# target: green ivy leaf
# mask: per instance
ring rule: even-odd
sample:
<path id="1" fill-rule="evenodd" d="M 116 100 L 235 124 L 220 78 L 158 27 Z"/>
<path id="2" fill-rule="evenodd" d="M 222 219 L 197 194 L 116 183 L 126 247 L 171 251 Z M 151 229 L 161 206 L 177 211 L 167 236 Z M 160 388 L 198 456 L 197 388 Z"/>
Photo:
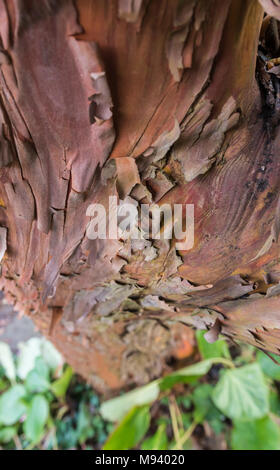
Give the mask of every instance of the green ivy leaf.
<path id="1" fill-rule="evenodd" d="M 213 391 L 212 398 L 215 404 L 220 411 L 231 419 L 242 420 L 248 420 L 261 418 L 268 413 L 269 405 L 268 395 L 269 391 L 264 379 L 264 377 L 259 365 L 255 363 L 235 369 L 227 370 L 220 379 Z"/>
<path id="2" fill-rule="evenodd" d="M 49 369 L 43 358 L 37 357 L 35 361 L 35 368 L 29 372 L 26 378 L 25 385 L 28 392 L 42 393 L 46 391 L 50 388 Z"/>
<path id="3" fill-rule="evenodd" d="M 16 371 L 13 356 L 9 345 L 3 342 L 0 342 L 0 364 L 2 364 L 3 368 L 4 368 L 6 377 L 12 382 L 14 382 L 16 377 Z"/>
<path id="4" fill-rule="evenodd" d="M 165 376 L 159 381 L 160 389 L 164 390 L 168 389 L 172 387 L 177 383 L 191 383 L 195 381 L 199 378 L 207 373 L 210 369 L 214 362 L 218 362 L 214 358 L 213 359 L 209 359 L 199 362 L 178 370 L 171 374 Z"/>
<path id="5" fill-rule="evenodd" d="M 140 406 L 146 404 L 151 403 L 156 400 L 158 396 L 160 391 L 158 381 L 154 381 L 149 384 L 142 387 L 137 388 L 125 394 L 107 401 L 102 404 L 100 408 L 100 412 L 103 418 L 109 421 L 114 422 L 119 422 L 126 414 L 130 409 L 136 406 Z"/>
<path id="6" fill-rule="evenodd" d="M 0 430 L 0 442 L 2 443 L 6 443 L 10 442 L 17 433 L 17 430 L 15 426 L 8 426 Z"/>
<path id="7" fill-rule="evenodd" d="M 93 437 L 94 433 L 94 430 L 91 421 L 91 415 L 88 407 L 84 402 L 80 402 L 79 409 L 77 419 L 77 435 L 79 443 L 82 444 L 89 438 Z"/>
<path id="8" fill-rule="evenodd" d="M 8 426 L 13 424 L 17 422 L 26 411 L 26 406 L 21 399 L 26 396 L 26 391 L 23 385 L 17 385 L 13 386 L 0 396 L 0 423 Z"/>
<path id="9" fill-rule="evenodd" d="M 35 395 L 32 400 L 28 412 L 27 417 L 24 423 L 24 431 L 27 438 L 29 440 L 33 443 L 37 443 L 41 439 L 44 429 L 46 423 L 49 415 L 49 403 L 43 395 Z"/>
<path id="10" fill-rule="evenodd" d="M 35 362 L 37 357 L 41 356 L 51 371 L 51 373 L 62 367 L 63 363 L 63 359 L 61 355 L 54 347 L 51 343 L 44 338 L 34 337 L 23 343 L 19 343 L 19 352 L 17 364 L 17 375 L 23 380 L 27 377 L 28 373 L 35 367 Z"/>
<path id="11" fill-rule="evenodd" d="M 55 396 L 59 398 L 64 397 L 69 386 L 71 379 L 73 375 L 73 370 L 71 366 L 67 365 L 64 372 L 63 372 L 62 376 L 51 384 L 51 389 Z"/>
<path id="12" fill-rule="evenodd" d="M 219 434 L 225 429 L 226 425 L 225 421 L 227 419 L 226 418 L 212 403 L 212 407 L 210 407 L 205 417 L 204 421 L 207 421 L 213 430 L 215 434 Z"/>
<path id="13" fill-rule="evenodd" d="M 231 446 L 233 450 L 280 450 L 280 431 L 278 426 L 272 419 L 267 416 L 258 420 L 245 422 L 243 421 L 235 421 L 231 437 Z"/>
<path id="14" fill-rule="evenodd" d="M 24 380 L 27 376 L 30 371 L 35 367 L 35 358 L 41 355 L 41 338 L 34 337 L 23 343 L 23 342 L 19 343 L 18 348 L 19 346 L 19 352 L 17 360 L 17 374 L 20 379 Z"/>
<path id="15" fill-rule="evenodd" d="M 214 362 L 217 363 L 217 359 L 209 359 L 186 367 L 155 381 L 124 394 L 120 397 L 114 398 L 103 403 L 100 408 L 100 412 L 103 418 L 109 421 L 116 422 L 120 421 L 132 407 L 151 403 L 157 399 L 161 390 L 165 390 L 170 388 L 177 383 L 189 383 L 206 374 L 209 370 Z"/>
<path id="16" fill-rule="evenodd" d="M 276 415 L 279 416 L 280 416 L 280 398 L 278 392 L 274 390 L 270 390 L 269 398 L 270 408 L 271 412 Z"/>
<path id="17" fill-rule="evenodd" d="M 199 423 L 203 422 L 204 419 L 211 407 L 213 407 L 213 403 L 211 399 L 211 395 L 213 391 L 213 387 L 208 384 L 202 384 L 196 388 L 192 394 L 191 398 L 194 405 L 194 410 L 193 415 L 196 422 Z"/>
<path id="18" fill-rule="evenodd" d="M 136 407 L 132 408 L 129 412 L 115 429 L 106 442 L 102 450 L 127 450 L 132 448 L 137 445 L 139 441 L 143 438 L 147 431 L 149 427 L 150 423 L 150 414 L 148 405 L 145 405 L 141 407 Z"/>
<path id="19" fill-rule="evenodd" d="M 168 442 L 167 438 L 166 429 L 166 425 L 167 424 L 163 423 L 159 425 L 157 430 L 154 435 L 144 440 L 141 446 L 142 451 L 143 450 L 166 450 Z"/>
<path id="20" fill-rule="evenodd" d="M 222 357 L 227 359 L 231 358 L 227 343 L 224 339 L 220 339 L 213 343 L 209 343 L 205 340 L 204 335 L 207 332 L 203 330 L 197 330 L 196 333 L 196 337 L 199 351 L 203 359 L 206 359 Z"/>
<path id="21" fill-rule="evenodd" d="M 64 362 L 63 358 L 59 351 L 54 347 L 52 343 L 44 338 L 43 339 L 41 345 L 41 354 L 44 360 L 48 366 L 51 372 L 53 373 L 57 371 L 57 369 L 61 370 L 64 363 Z"/>
<path id="22" fill-rule="evenodd" d="M 271 379 L 280 381 L 280 363 L 279 365 L 274 363 L 272 359 L 269 358 L 266 354 L 261 351 L 258 351 L 257 355 L 257 359 L 259 363 L 264 374 L 271 378 Z M 280 358 L 274 354 L 271 353 L 271 355 L 276 361 L 280 362 Z"/>
<path id="23" fill-rule="evenodd" d="M 0 378 L 0 392 L 4 391 L 9 385 L 6 379 L 1 377 Z"/>
<path id="24" fill-rule="evenodd" d="M 56 423 L 56 436 L 58 445 L 60 449 L 68 449 L 76 447 L 78 445 L 78 441 L 77 430 L 74 426 L 75 426 L 75 421 L 72 417 L 68 415 L 61 420 L 56 420 L 55 425 Z"/>

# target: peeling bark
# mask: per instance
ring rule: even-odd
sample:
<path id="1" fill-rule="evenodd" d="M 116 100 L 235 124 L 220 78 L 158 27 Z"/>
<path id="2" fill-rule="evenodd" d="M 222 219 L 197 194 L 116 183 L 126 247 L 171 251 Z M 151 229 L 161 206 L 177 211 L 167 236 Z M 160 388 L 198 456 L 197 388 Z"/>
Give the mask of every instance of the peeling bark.
<path id="1" fill-rule="evenodd" d="M 209 340 L 214 340 L 220 330 L 232 339 L 239 339 L 280 355 L 279 178 L 279 81 L 276 57 L 259 58 L 255 78 L 258 41 L 263 18 L 262 6 L 254 0 L 192 0 L 188 2 L 169 0 L 132 1 L 72 0 L 0 0 L 0 106 L 0 256 L 2 260 L 1 286 L 10 302 L 33 318 L 42 331 L 52 339 L 71 364 L 101 391 L 132 383 L 143 383 L 165 372 L 171 357 L 181 359 L 191 354 L 193 345 L 192 326 L 209 329 Z M 90 240 L 87 236 L 90 204 L 99 203 L 108 208 L 109 196 L 116 196 L 119 201 L 131 200 L 137 208 L 142 203 L 195 204 L 195 242 L 192 250 L 177 252 L 174 240 Z M 261 0 L 269 14 L 279 17 L 280 6 Z"/>

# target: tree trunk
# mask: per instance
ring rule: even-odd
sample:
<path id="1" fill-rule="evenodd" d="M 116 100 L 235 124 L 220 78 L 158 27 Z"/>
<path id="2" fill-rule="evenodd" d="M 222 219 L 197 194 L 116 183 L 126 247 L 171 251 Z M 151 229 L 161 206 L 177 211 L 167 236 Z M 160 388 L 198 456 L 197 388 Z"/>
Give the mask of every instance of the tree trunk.
<path id="1" fill-rule="evenodd" d="M 96 387 L 102 391 L 133 383 L 143 383 L 165 371 L 171 358 L 183 359 L 192 352 L 193 339 L 191 326 L 209 329 L 208 338 L 213 341 L 219 332 L 277 354 L 280 350 L 279 181 L 280 177 L 279 144 L 279 82 L 276 56 L 279 51 L 278 24 L 263 13 L 262 5 L 271 16 L 280 17 L 278 2 L 268 0 L 146 0 L 0 0 L 1 68 L 0 226 L 2 265 L 1 285 L 8 300 L 31 317 L 43 332 L 50 337 L 68 361 Z M 109 196 L 139 204 L 194 204 L 194 246 L 187 250 L 179 251 L 174 240 L 150 239 L 137 243 L 132 239 L 104 240 L 87 238 L 88 208 L 93 203 L 103 204 L 108 210 Z M 256 81 L 256 58 L 261 26 L 261 56 L 258 60 Z"/>

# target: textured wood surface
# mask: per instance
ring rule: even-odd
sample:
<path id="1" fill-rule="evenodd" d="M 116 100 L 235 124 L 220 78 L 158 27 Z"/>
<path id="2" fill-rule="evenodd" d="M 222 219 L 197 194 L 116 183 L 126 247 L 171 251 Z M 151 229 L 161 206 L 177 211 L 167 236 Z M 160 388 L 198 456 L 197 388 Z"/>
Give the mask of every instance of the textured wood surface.
<path id="1" fill-rule="evenodd" d="M 272 79 L 264 70 L 262 76 L 271 92 L 269 104 L 266 100 L 267 91 L 259 88 L 255 76 L 257 48 L 263 16 L 262 6 L 254 0 L 191 0 L 184 2 L 173 0 L 78 0 L 74 3 L 70 0 L 0 0 L 1 68 L 0 78 L 1 114 L 0 178 L 1 182 L 0 233 L 3 258 L 1 284 L 9 300 L 32 317 L 43 332 L 49 335 L 70 362 L 100 390 L 146 381 L 164 372 L 171 357 L 181 359 L 190 355 L 193 347 L 192 330 L 183 324 L 211 328 L 218 321 L 223 333 L 279 354 L 280 304 L 278 285 L 280 278 L 279 251 L 279 176 L 278 77 Z M 174 241 L 146 241 L 141 247 L 132 241 L 89 240 L 86 235 L 89 218 L 85 212 L 93 201 L 107 205 L 112 194 L 123 200 L 128 197 L 139 203 L 195 204 L 195 243 L 191 251 L 177 252 Z M 280 8 L 273 2 L 260 1 L 276 17 Z"/>

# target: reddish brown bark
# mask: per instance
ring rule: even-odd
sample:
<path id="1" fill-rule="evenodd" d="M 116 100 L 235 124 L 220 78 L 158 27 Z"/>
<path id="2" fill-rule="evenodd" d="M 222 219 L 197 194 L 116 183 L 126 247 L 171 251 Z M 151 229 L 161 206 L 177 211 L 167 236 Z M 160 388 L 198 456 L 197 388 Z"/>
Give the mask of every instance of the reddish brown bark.
<path id="1" fill-rule="evenodd" d="M 278 284 L 280 277 L 278 234 L 279 228 L 279 183 L 278 76 L 270 74 L 261 60 L 258 71 L 260 87 L 255 78 L 257 47 L 263 16 L 262 6 L 254 0 L 146 0 L 141 1 L 69 0 L 0 0 L 1 32 L 1 205 L 0 220 L 3 251 L 7 234 L 7 250 L 2 263 L 2 285 L 8 298 L 33 318 L 45 334 L 49 334 L 71 363 L 99 389 L 116 388 L 128 383 L 141 383 L 164 372 L 169 357 L 183 358 L 191 353 L 193 340 L 190 325 L 222 331 L 230 337 L 244 340 L 261 348 L 279 353 L 280 303 Z M 177 252 L 174 241 L 148 241 L 140 247 L 128 241 L 89 240 L 86 236 L 88 206 L 95 201 L 107 206 L 110 195 L 142 202 L 195 204 L 195 245 L 190 251 Z M 271 2 L 261 1 L 270 13 Z"/>

